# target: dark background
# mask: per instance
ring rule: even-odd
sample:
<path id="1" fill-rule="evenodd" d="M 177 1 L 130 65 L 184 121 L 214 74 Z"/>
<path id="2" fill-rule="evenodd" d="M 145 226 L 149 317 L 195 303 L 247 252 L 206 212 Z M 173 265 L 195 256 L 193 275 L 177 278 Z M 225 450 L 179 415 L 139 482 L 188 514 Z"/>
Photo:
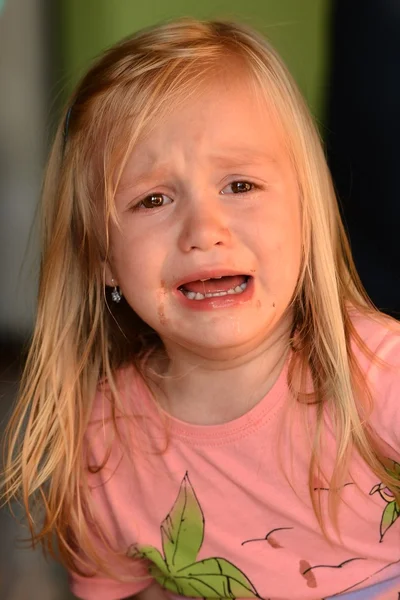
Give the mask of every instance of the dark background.
<path id="1" fill-rule="evenodd" d="M 400 115 L 400 3 L 395 0 L 365 0 L 359 1 L 337 0 L 333 3 L 331 90 L 327 100 L 327 125 L 326 138 L 330 164 L 349 233 L 356 265 L 365 287 L 376 306 L 400 319 L 400 249 L 399 236 L 400 214 Z"/>

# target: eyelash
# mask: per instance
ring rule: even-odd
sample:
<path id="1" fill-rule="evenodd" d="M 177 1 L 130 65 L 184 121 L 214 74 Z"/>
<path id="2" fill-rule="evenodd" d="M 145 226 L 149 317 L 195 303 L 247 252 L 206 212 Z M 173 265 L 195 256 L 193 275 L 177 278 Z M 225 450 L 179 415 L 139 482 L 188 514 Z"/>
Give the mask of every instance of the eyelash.
<path id="1" fill-rule="evenodd" d="M 132 207 L 132 211 L 145 210 L 152 210 L 165 206 L 164 204 L 158 206 L 148 207 L 144 206 L 144 202 L 149 199 L 158 197 L 165 198 L 170 198 L 165 194 L 154 192 L 156 193 L 150 194 L 137 203 L 136 205 Z M 251 188 L 244 191 L 231 192 L 232 195 L 240 194 L 246 194 L 254 190 L 260 188 L 255 183 L 245 180 L 235 180 L 228 184 L 220 193 L 223 195 L 227 195 L 223 190 L 227 187 L 232 186 L 236 184 L 245 184 Z M 170 200 L 172 201 L 167 204 L 172 204 L 174 200 Z"/>

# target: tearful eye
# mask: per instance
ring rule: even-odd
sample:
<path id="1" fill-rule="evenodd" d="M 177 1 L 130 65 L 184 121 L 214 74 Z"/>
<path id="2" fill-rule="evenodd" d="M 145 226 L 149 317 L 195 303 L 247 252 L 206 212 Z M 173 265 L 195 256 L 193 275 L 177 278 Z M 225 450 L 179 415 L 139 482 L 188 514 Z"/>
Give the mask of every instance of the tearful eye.
<path id="1" fill-rule="evenodd" d="M 148 196 L 143 199 L 137 206 L 138 209 L 142 207 L 148 209 L 156 208 L 161 207 L 172 202 L 172 201 L 167 195 L 163 194 L 156 193 Z"/>
<path id="2" fill-rule="evenodd" d="M 230 194 L 228 193 L 239 194 L 249 192 L 253 190 L 254 186 L 255 185 L 247 181 L 234 181 L 225 187 L 221 192 L 223 194 Z"/>

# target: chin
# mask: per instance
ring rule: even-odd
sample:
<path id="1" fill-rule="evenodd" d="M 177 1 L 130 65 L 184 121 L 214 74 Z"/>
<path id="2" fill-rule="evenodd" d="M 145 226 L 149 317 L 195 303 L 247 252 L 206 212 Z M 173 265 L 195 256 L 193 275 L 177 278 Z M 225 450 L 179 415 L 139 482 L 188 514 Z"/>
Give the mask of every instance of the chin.
<path id="1" fill-rule="evenodd" d="M 265 332 L 252 332 L 245 329 L 237 323 L 234 330 L 227 331 L 221 328 L 215 327 L 209 331 L 205 331 L 206 328 L 202 328 L 201 335 L 197 335 L 179 336 L 181 341 L 179 343 L 195 353 L 200 353 L 206 358 L 225 354 L 239 356 L 248 350 L 261 344 L 265 338 Z"/>

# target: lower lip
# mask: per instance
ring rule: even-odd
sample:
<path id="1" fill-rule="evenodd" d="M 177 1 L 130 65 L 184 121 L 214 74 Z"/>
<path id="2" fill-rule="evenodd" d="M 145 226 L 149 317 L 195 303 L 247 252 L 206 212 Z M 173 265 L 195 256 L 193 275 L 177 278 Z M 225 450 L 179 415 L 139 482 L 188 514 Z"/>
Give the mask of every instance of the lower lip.
<path id="1" fill-rule="evenodd" d="M 181 291 L 176 290 L 177 297 L 180 303 L 186 308 L 193 310 L 199 311 L 229 308 L 233 307 L 237 307 L 251 300 L 254 292 L 254 280 L 252 277 L 248 279 L 246 288 L 241 294 L 228 294 L 224 296 L 211 297 L 200 300 L 189 300 Z"/>

